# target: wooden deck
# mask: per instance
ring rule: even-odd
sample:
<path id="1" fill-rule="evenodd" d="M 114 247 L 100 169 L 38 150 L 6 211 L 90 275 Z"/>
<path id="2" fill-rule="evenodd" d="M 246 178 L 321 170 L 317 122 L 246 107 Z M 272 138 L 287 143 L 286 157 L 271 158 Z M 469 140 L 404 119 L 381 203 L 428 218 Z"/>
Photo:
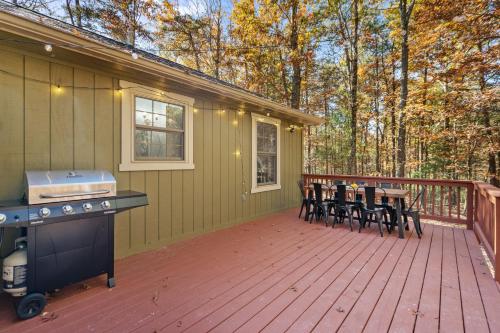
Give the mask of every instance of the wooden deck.
<path id="1" fill-rule="evenodd" d="M 133 256 L 116 262 L 117 287 L 109 291 L 105 286 L 104 277 L 66 288 L 50 298 L 44 315 L 25 322 L 18 322 L 6 295 L 0 295 L 0 332 L 234 332 L 333 332 L 386 332 L 500 332 L 500 291 L 489 271 L 480 248 L 472 231 L 428 223 L 424 224 L 424 235 L 420 241 L 410 230 L 403 241 L 394 234 L 381 238 L 375 231 L 351 232 L 344 226 L 328 228 L 321 224 L 309 224 L 297 218 L 297 210 L 291 210 L 173 245 L 160 250 Z"/>

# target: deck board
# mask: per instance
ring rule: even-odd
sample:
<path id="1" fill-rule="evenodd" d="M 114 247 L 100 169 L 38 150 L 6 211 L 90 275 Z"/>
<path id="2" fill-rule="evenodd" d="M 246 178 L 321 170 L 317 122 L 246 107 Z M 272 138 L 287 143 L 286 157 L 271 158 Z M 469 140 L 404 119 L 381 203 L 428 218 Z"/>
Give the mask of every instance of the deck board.
<path id="1" fill-rule="evenodd" d="M 455 332 L 459 333 L 464 331 L 463 324 L 463 315 L 460 294 L 460 287 L 458 273 L 453 230 L 449 228 L 443 228 L 443 250 L 442 265 L 441 288 L 440 319 L 439 328 L 440 326 L 441 331 L 450 332 Z"/>
<path id="2" fill-rule="evenodd" d="M 350 231 L 346 225 L 328 229 L 321 223 L 308 224 L 297 218 L 297 210 L 293 209 L 162 248 L 116 261 L 117 288 L 110 290 L 105 287 L 104 276 L 65 288 L 49 299 L 45 316 L 22 322 L 18 321 L 6 295 L 0 295 L 0 332 L 253 332 L 383 332 L 387 331 L 398 332 L 500 332 L 500 291 L 485 263 L 485 258 L 472 231 L 430 223 L 424 223 L 424 234 L 420 240 L 410 229 L 402 241 L 394 234 L 379 237 L 375 226 L 360 233 Z"/>
<path id="3" fill-rule="evenodd" d="M 423 284 L 421 294 L 415 326 L 415 332 L 437 332 L 439 329 L 441 285 L 442 261 L 443 237 L 443 229 L 439 227 L 436 227 L 433 234 L 432 242 Z"/>

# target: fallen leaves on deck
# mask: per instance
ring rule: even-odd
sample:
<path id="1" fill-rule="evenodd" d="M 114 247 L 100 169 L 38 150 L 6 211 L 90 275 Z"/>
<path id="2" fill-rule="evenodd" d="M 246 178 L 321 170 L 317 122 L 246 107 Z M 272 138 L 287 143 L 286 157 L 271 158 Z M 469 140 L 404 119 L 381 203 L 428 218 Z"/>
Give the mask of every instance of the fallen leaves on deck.
<path id="1" fill-rule="evenodd" d="M 43 312 L 41 316 L 40 316 L 42 321 L 45 322 L 54 320 L 59 316 L 56 313 L 52 312 Z"/>

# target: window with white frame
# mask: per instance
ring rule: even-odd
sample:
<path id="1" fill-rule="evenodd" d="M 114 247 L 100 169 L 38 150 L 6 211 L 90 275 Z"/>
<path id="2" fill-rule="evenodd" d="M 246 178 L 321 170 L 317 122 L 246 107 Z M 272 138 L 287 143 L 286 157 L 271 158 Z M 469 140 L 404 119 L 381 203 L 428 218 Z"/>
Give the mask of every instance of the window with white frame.
<path id="1" fill-rule="evenodd" d="M 120 171 L 193 169 L 193 99 L 188 97 L 151 88 L 125 81 L 119 81 L 122 89 L 122 162 L 120 166 Z"/>
<path id="2" fill-rule="evenodd" d="M 262 115 L 252 114 L 252 193 L 280 189 L 280 121 L 277 119 L 261 116 Z"/>

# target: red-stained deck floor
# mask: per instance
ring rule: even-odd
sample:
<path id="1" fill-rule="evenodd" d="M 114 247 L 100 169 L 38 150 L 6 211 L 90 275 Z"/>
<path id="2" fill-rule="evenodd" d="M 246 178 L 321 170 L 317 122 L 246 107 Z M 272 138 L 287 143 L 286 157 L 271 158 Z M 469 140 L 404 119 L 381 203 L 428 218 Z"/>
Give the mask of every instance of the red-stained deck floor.
<path id="1" fill-rule="evenodd" d="M 424 236 L 419 240 L 410 230 L 403 241 L 394 235 L 379 237 L 374 225 L 361 233 L 349 231 L 346 226 L 327 228 L 321 224 L 309 224 L 297 218 L 297 210 L 291 210 L 179 243 L 157 251 L 153 251 L 116 261 L 117 286 L 113 290 L 106 289 L 104 276 L 64 289 L 49 299 L 45 315 L 22 322 L 18 321 L 6 295 L 0 295 L 0 332 L 209 332 L 331 332 L 335 331 L 350 332 L 439 332 L 500 332 L 500 292 L 489 271 L 475 237 L 471 231 L 428 223 L 424 224 Z"/>

